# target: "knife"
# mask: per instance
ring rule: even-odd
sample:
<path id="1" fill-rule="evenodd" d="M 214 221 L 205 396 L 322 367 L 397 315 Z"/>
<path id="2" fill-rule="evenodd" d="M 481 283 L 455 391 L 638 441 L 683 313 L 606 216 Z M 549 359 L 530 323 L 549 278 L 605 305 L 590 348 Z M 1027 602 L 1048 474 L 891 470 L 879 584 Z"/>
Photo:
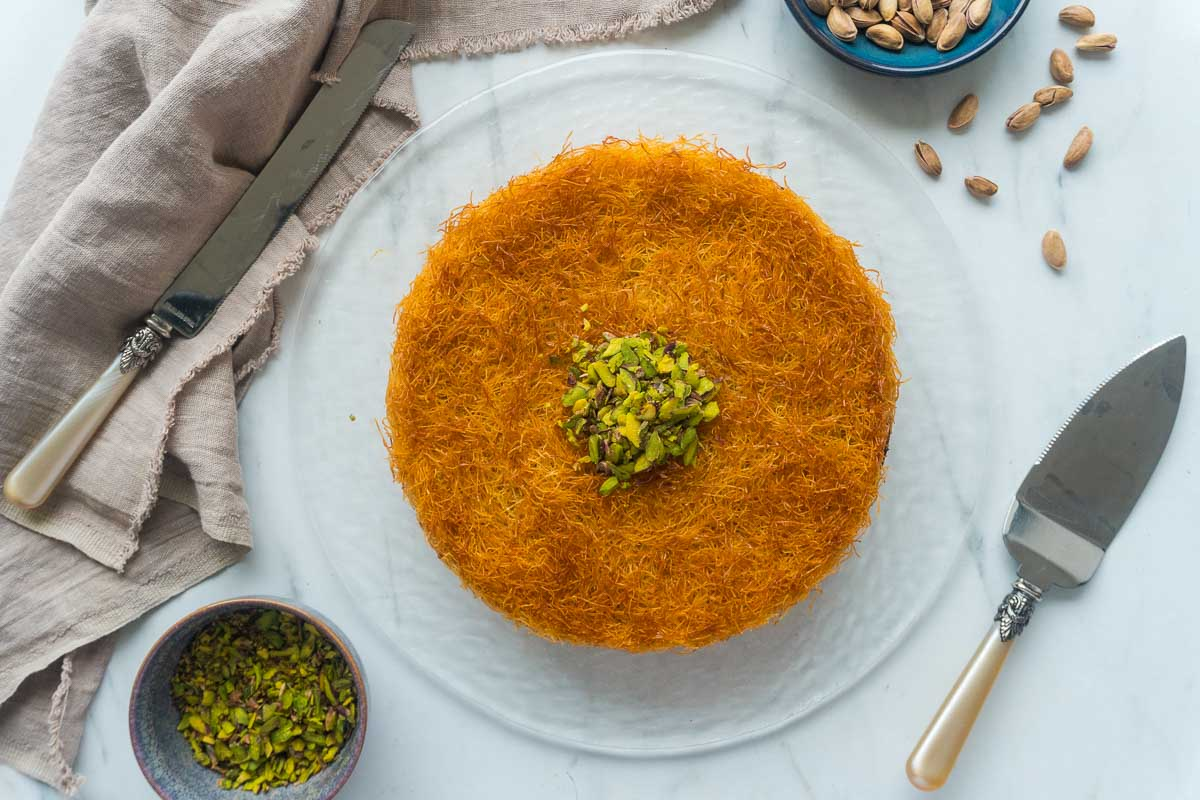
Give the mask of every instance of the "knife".
<path id="1" fill-rule="evenodd" d="M 1174 427 L 1185 376 L 1186 340 L 1180 335 L 1144 353 L 1098 387 L 1069 418 L 1021 483 L 1005 525 L 1004 540 L 1009 553 L 1019 562 L 1018 579 L 997 610 L 993 626 L 968 663 L 911 754 L 906 767 L 909 780 L 917 789 L 932 791 L 944 785 L 1016 637 L 1020 635 L 1044 593 L 1051 585 L 1069 589 L 1082 585 L 1093 577 L 1106 551 L 1127 518 L 1154 471 Z"/>
<path id="2" fill-rule="evenodd" d="M 88 390 L 12 469 L 2 486 L 5 499 L 22 508 L 35 509 L 47 499 L 135 378 L 154 358 L 171 336 L 195 337 L 305 196 L 353 129 L 414 32 L 412 24 L 396 20 L 379 20 L 366 25 L 343 63 L 336 82 L 322 86 L 235 206 L 159 299 L 142 325 L 126 340 L 119 354 Z"/>

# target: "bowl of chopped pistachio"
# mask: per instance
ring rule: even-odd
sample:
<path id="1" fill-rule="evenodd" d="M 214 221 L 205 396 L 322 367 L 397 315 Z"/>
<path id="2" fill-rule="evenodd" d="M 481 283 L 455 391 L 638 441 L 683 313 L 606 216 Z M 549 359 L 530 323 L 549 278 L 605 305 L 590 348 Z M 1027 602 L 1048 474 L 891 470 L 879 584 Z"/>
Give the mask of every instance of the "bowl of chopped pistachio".
<path id="1" fill-rule="evenodd" d="M 167 800 L 211 800 L 228 797 L 234 792 L 269 793 L 278 800 L 327 800 L 338 793 L 353 770 L 361 752 L 367 724 L 366 682 L 356 652 L 336 626 L 318 612 L 296 603 L 269 597 L 240 597 L 203 606 L 180 620 L 162 635 L 145 658 L 134 681 L 129 708 L 130 731 L 135 758 L 152 788 Z"/>

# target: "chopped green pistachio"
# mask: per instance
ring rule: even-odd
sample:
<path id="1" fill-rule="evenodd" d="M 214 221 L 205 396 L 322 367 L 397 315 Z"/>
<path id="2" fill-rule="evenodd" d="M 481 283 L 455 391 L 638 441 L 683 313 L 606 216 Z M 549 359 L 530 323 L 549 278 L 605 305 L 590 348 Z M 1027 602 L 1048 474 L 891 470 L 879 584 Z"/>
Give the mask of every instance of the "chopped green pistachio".
<path id="1" fill-rule="evenodd" d="M 200 631 L 185 650 L 171 682 L 171 694 L 182 718 L 177 728 L 187 740 L 197 762 L 219 774 L 218 787 L 259 792 L 309 779 L 335 758 L 346 738 L 346 725 L 354 725 L 357 704 L 349 669 L 340 651 L 313 626 L 288 613 L 271 609 L 260 612 L 238 612 L 219 618 Z"/>
<path id="2" fill-rule="evenodd" d="M 605 333 L 602 341 L 594 344 L 576 338 L 572 344 L 568 386 L 561 402 L 570 414 L 561 424 L 569 443 L 587 450 L 577 463 L 590 466 L 605 477 L 599 492 L 606 496 L 619 489 L 627 489 L 634 475 L 647 473 L 675 458 L 689 466 L 694 463 L 700 444 L 697 425 L 714 420 L 721 412 L 715 398 L 721 382 L 710 378 L 690 354 L 685 343 L 668 340 L 664 327 L 654 331 L 626 337 Z"/>

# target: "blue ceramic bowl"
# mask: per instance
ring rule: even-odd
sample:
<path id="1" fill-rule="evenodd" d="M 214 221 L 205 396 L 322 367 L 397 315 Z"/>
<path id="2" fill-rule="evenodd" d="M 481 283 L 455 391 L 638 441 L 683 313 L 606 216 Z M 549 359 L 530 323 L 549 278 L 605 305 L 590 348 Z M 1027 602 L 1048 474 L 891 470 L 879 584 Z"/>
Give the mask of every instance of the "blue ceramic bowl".
<path id="1" fill-rule="evenodd" d="M 809 9 L 804 0 L 784 0 L 789 9 L 801 26 L 817 44 L 843 61 L 866 71 L 896 77 L 914 77 L 947 71 L 976 59 L 1000 41 L 1017 22 L 1027 7 L 1029 0 L 993 0 L 991 13 L 981 29 L 967 32 L 960 44 L 951 51 L 943 53 L 931 45 L 906 43 L 902 50 L 895 52 L 884 49 L 867 40 L 862 29 L 853 43 L 842 42 L 829 31 L 824 18 Z"/>
<path id="2" fill-rule="evenodd" d="M 312 609 L 280 599 L 267 597 L 243 597 L 221 601 L 198 609 L 174 624 L 154 645 L 142 663 L 133 685 L 129 710 L 129 726 L 135 757 L 144 775 L 157 794 L 166 800 L 235 800 L 251 797 L 251 793 L 218 788 L 218 774 L 197 764 L 185 739 L 176 729 L 180 717 L 170 695 L 170 682 L 182 653 L 197 633 L 214 619 L 237 611 L 275 609 L 292 614 L 311 623 L 339 649 L 349 666 L 355 685 L 358 712 L 356 725 L 338 755 L 328 766 L 305 783 L 271 789 L 262 795 L 273 800 L 328 800 L 338 793 L 355 767 L 361 752 L 367 727 L 368 711 L 366 682 L 357 654 L 344 635 L 327 619 Z"/>

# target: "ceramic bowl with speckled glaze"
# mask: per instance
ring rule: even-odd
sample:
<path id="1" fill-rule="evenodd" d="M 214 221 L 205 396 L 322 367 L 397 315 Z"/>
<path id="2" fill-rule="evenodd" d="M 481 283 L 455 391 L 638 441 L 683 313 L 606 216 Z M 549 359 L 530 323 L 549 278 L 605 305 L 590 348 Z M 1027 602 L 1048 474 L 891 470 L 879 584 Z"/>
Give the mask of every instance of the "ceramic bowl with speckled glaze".
<path id="1" fill-rule="evenodd" d="M 943 72 L 973 61 L 995 45 L 1013 28 L 1029 4 L 1029 0 L 993 0 L 990 14 L 981 29 L 968 31 L 959 45 L 948 52 L 940 52 L 932 45 L 906 43 L 900 51 L 890 51 L 869 42 L 861 29 L 854 42 L 848 43 L 840 40 L 831 33 L 824 18 L 811 10 L 803 0 L 785 0 L 786 5 L 804 30 L 816 43 L 839 59 L 866 71 L 897 77 L 913 77 Z"/>
<path id="2" fill-rule="evenodd" d="M 328 800 L 339 792 L 356 766 L 367 730 L 368 710 L 366 681 L 358 656 L 346 637 L 332 622 L 311 608 L 278 598 L 266 597 L 242 597 L 220 601 L 200 608 L 181 619 L 163 634 L 146 656 L 134 681 L 129 708 L 129 726 L 135 758 L 151 786 L 164 800 L 239 800 L 251 793 L 218 788 L 218 774 L 196 763 L 188 743 L 176 729 L 180 718 L 171 698 L 170 682 L 181 656 L 196 634 L 215 619 L 238 611 L 274 609 L 292 614 L 312 624 L 339 649 L 350 668 L 357 699 L 357 722 L 338 755 L 327 767 L 304 783 L 274 788 L 263 794 L 273 800 Z"/>

